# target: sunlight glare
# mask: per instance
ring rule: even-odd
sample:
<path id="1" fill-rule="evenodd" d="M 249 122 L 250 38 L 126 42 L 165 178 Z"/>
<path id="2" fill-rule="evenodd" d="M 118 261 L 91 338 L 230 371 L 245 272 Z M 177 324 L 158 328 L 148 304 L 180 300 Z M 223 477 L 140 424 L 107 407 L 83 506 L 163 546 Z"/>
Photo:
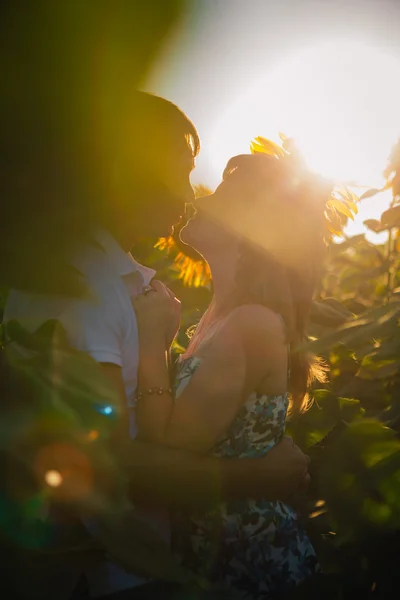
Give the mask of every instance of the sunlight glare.
<path id="1" fill-rule="evenodd" d="M 234 153 L 247 152 L 250 139 L 258 135 L 277 140 L 279 131 L 295 138 L 310 167 L 326 176 L 345 181 L 355 181 L 361 185 L 373 186 L 382 181 L 381 173 L 385 166 L 387 157 L 400 132 L 400 87 L 397 82 L 397 74 L 400 68 L 400 59 L 368 46 L 353 42 L 342 43 L 338 41 L 306 49 L 278 65 L 263 78 L 258 77 L 255 85 L 233 103 L 214 127 L 209 144 L 213 168 L 221 173 L 226 162 Z"/>

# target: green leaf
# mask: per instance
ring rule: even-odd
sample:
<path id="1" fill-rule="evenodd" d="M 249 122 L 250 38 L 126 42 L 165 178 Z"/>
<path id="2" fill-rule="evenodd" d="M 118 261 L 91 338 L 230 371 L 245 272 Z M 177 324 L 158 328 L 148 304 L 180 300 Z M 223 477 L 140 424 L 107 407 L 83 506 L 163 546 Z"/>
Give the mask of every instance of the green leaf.
<path id="1" fill-rule="evenodd" d="M 329 326 L 334 326 L 342 324 L 354 315 L 342 304 L 333 298 L 328 298 L 323 300 L 313 301 L 310 312 L 310 320 L 316 323 Z"/>
<path id="2" fill-rule="evenodd" d="M 359 198 L 360 201 L 374 196 L 382 192 L 383 191 L 382 189 L 372 188 L 363 193 Z"/>
<path id="3" fill-rule="evenodd" d="M 360 418 L 364 415 L 365 411 L 361 405 L 360 400 L 351 398 L 346 398 L 340 397 L 338 398 L 340 410 L 340 416 L 342 420 L 348 423 L 355 419 Z"/>
<path id="4" fill-rule="evenodd" d="M 392 331 L 395 326 L 400 315 L 400 307 L 398 302 L 394 302 L 380 306 L 365 313 L 360 317 L 352 320 L 346 323 L 331 334 L 328 334 L 313 342 L 309 345 L 312 350 L 317 353 L 331 348 L 337 344 L 341 343 L 355 347 L 368 341 L 373 338 L 378 338 Z"/>
<path id="5" fill-rule="evenodd" d="M 394 206 L 382 213 L 381 220 L 382 225 L 388 228 L 396 227 L 400 227 L 400 205 Z"/>
<path id="6" fill-rule="evenodd" d="M 393 337 L 393 339 L 385 339 L 383 343 L 374 349 L 373 354 L 376 360 L 391 359 L 396 359 L 400 354 L 400 335 L 397 337 Z M 397 330 L 394 330 L 395 335 Z M 398 333 L 400 334 L 400 330 Z"/>
<path id="7" fill-rule="evenodd" d="M 375 353 L 372 353 L 363 358 L 359 371 L 358 370 L 357 377 L 370 380 L 377 379 L 385 379 L 397 375 L 400 369 L 400 359 L 379 359 Z"/>
<path id="8" fill-rule="evenodd" d="M 337 525 L 337 531 L 351 537 L 361 535 L 365 536 L 372 530 L 378 528 L 381 532 L 383 527 L 388 531 L 400 525 L 400 510 L 398 502 L 398 495 L 400 484 L 400 441 L 396 439 L 395 432 L 384 426 L 377 420 L 369 419 L 357 419 L 351 423 L 332 442 L 325 450 L 320 470 L 320 493 Z"/>
<path id="9" fill-rule="evenodd" d="M 288 430 L 295 440 L 302 448 L 306 449 L 318 443 L 333 429 L 340 419 L 340 411 L 339 402 L 335 394 L 328 390 L 319 389 L 313 391 L 314 402 L 309 410 L 303 414 L 297 415 L 290 420 Z"/>
<path id="10" fill-rule="evenodd" d="M 375 219 L 368 219 L 363 221 L 363 224 L 370 230 L 376 233 L 378 233 L 384 231 L 385 229 L 381 222 Z"/>

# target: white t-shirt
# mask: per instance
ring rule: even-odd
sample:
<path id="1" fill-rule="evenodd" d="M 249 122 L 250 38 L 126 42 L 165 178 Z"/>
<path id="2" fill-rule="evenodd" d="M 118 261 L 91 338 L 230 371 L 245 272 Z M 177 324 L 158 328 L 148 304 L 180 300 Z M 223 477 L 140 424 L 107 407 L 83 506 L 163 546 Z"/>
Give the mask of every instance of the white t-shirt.
<path id="1" fill-rule="evenodd" d="M 121 367 L 129 407 L 133 405 L 136 387 L 139 355 L 137 326 L 135 314 L 130 299 L 140 293 L 144 285 L 148 285 L 156 272 L 135 262 L 130 253 L 125 253 L 113 237 L 104 230 L 97 230 L 93 243 L 87 245 L 71 262 L 86 278 L 91 297 L 83 299 L 74 299 L 55 296 L 53 297 L 15 291 L 10 292 L 5 309 L 4 322 L 15 319 L 26 329 L 33 332 L 48 319 L 58 319 L 63 326 L 72 346 L 91 355 L 97 362 L 114 364 Z M 85 573 L 92 597 L 102 596 L 143 584 L 144 580 L 127 573 L 116 565 L 103 561 Z M 65 574 L 65 585 L 58 579 L 57 593 L 53 588 L 54 598 L 69 598 L 81 574 L 77 572 L 72 575 Z M 152 522 L 167 540 L 169 535 L 168 520 L 158 517 Z M 134 411 L 130 410 L 130 435 L 133 439 L 136 434 Z M 89 531 L 96 524 L 88 524 Z M 65 596 L 60 592 L 63 588 L 65 592 Z"/>

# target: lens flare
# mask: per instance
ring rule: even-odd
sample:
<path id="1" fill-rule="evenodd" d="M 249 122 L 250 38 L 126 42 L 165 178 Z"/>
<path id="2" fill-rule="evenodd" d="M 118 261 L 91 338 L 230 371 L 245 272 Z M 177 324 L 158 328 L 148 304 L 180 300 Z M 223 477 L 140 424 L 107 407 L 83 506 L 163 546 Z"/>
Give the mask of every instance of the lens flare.
<path id="1" fill-rule="evenodd" d="M 62 484 L 63 480 L 63 478 L 59 471 L 55 470 L 50 470 L 45 473 L 44 478 L 46 483 L 51 487 L 58 487 Z"/>
<path id="2" fill-rule="evenodd" d="M 45 481 L 48 486 L 57 491 L 57 496 L 67 500 L 72 500 L 82 499 L 88 495 L 93 488 L 93 469 L 91 462 L 84 449 L 71 443 L 61 442 L 46 445 L 39 449 L 34 460 L 34 469 L 40 482 Z"/>

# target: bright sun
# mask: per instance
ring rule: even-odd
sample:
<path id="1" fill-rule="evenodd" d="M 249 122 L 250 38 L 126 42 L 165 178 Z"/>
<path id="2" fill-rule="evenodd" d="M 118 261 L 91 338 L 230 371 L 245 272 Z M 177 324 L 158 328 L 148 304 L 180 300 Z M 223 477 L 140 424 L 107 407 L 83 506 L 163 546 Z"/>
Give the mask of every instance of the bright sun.
<path id="1" fill-rule="evenodd" d="M 227 159 L 236 151 L 242 152 L 247 151 L 250 137 L 260 135 L 277 139 L 278 130 L 295 138 L 312 168 L 325 175 L 344 180 L 356 180 L 361 184 L 369 185 L 380 179 L 389 152 L 400 133 L 400 88 L 397 75 L 400 69 L 400 59 L 373 48 L 355 43 L 343 43 L 337 42 L 311 48 L 297 53 L 295 57 L 279 64 L 264 79 L 258 75 L 253 88 L 235 100 L 214 126 L 209 148 L 213 165 L 220 173 Z"/>
<path id="2" fill-rule="evenodd" d="M 259 135 L 278 140 L 278 131 L 295 138 L 311 168 L 324 175 L 345 181 L 355 181 L 361 185 L 374 186 L 382 184 L 382 172 L 392 146 L 400 135 L 400 87 L 398 83 L 398 74 L 400 70 L 400 59 L 375 48 L 358 43 L 337 41 L 306 49 L 279 64 L 263 78 L 259 72 L 254 76 L 255 85 L 236 98 L 210 130 L 204 147 L 208 153 L 207 160 L 217 181 L 227 161 L 232 155 L 248 151 L 249 142 L 252 137 Z"/>

